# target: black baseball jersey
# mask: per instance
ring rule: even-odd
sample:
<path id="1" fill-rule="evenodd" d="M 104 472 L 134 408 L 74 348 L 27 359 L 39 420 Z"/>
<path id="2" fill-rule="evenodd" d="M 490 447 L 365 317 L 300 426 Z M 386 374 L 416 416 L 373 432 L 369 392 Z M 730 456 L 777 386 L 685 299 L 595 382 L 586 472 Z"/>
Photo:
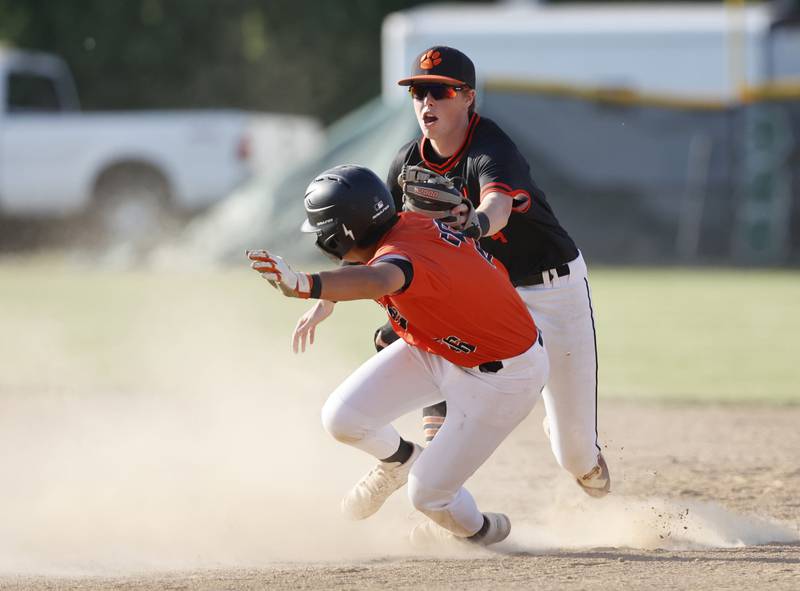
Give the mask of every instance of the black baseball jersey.
<path id="1" fill-rule="evenodd" d="M 544 193 L 531 178 L 529 166 L 513 142 L 494 122 L 475 113 L 471 117 L 465 141 L 456 153 L 446 159 L 439 158 L 425 137 L 408 143 L 400 149 L 389 170 L 387 184 L 394 197 L 398 212 L 402 207 L 402 191 L 396 179 L 404 164 L 423 166 L 453 180 L 458 188 L 476 207 L 484 196 L 494 191 L 513 198 L 512 212 L 507 225 L 499 232 L 481 239 L 481 245 L 505 265 L 514 285 L 526 285 L 530 277 L 573 260 L 579 255 L 576 245 L 559 223 Z"/>

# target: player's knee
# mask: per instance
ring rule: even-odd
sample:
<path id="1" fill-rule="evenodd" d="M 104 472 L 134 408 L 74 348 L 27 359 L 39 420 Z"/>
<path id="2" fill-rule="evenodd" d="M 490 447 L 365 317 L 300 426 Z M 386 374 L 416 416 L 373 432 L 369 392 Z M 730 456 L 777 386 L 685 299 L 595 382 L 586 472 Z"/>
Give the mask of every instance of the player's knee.
<path id="1" fill-rule="evenodd" d="M 323 407 L 321 414 L 322 424 L 325 430 L 335 439 L 340 442 L 347 444 L 351 444 L 360 440 L 363 438 L 362 431 L 345 406 L 340 404 L 331 397 Z"/>
<path id="2" fill-rule="evenodd" d="M 408 496 L 414 508 L 422 512 L 427 512 L 441 510 L 452 502 L 455 496 L 457 491 L 453 491 L 443 490 L 415 475 L 412 470 L 408 482 Z"/>

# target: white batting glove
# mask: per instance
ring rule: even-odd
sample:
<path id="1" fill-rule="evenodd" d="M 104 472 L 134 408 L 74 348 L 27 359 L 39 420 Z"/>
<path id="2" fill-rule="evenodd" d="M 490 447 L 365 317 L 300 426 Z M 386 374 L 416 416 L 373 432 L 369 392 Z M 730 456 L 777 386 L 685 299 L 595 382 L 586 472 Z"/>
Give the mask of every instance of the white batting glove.
<path id="1" fill-rule="evenodd" d="M 306 299 L 310 297 L 313 280 L 309 274 L 295 272 L 280 256 L 274 255 L 265 250 L 248 250 L 246 254 L 252 262 L 250 267 L 260 273 L 262 277 L 288 297 L 294 297 Z"/>

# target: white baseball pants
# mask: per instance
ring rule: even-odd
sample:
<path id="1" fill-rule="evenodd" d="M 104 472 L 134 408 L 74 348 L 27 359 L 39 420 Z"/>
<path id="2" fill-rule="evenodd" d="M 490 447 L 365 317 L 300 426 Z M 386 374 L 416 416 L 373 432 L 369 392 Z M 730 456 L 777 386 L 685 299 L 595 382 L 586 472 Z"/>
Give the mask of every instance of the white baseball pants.
<path id="1" fill-rule="evenodd" d="M 522 355 L 502 361 L 504 366 L 498 373 L 482 373 L 476 368 L 461 368 L 439 356 L 427 353 L 398 340 L 363 364 L 332 393 L 322 410 L 323 425 L 334 438 L 366 452 L 379 459 L 388 457 L 397 451 L 401 438 L 390 422 L 409 412 L 445 399 L 448 406 L 447 418 L 435 439 L 422 453 L 411 469 L 408 484 L 408 494 L 414 507 L 456 535 L 466 537 L 475 534 L 483 526 L 483 518 L 474 500 L 463 484 L 483 464 L 506 437 L 532 410 L 548 377 L 548 359 L 545 350 L 538 342 Z"/>
<path id="2" fill-rule="evenodd" d="M 586 474 L 596 466 L 599 447 L 597 432 L 597 361 L 595 329 L 587 271 L 581 254 L 569 264 L 570 275 L 558 278 L 555 273 L 543 272 L 544 284 L 530 287 L 518 287 L 517 291 L 525 302 L 542 333 L 550 363 L 549 379 L 542 395 L 549 423 L 551 448 L 558 463 L 577 478 Z"/>

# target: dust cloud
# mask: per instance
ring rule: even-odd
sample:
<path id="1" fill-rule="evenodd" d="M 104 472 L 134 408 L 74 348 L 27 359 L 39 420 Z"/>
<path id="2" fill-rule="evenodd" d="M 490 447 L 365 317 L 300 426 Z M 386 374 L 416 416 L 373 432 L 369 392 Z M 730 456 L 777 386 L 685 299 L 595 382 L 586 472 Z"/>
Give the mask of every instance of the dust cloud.
<path id="1" fill-rule="evenodd" d="M 582 549 L 596 547 L 615 547 L 652 550 L 697 550 L 715 548 L 731 548 L 770 543 L 786 543 L 800 541 L 800 534 L 797 529 L 785 523 L 757 516 L 738 514 L 715 503 L 675 499 L 610 496 L 595 503 L 589 500 L 571 501 L 555 501 L 546 507 L 530 522 L 522 524 L 515 529 L 512 547 L 518 551 L 539 551 L 557 548 Z"/>
<path id="2" fill-rule="evenodd" d="M 379 514 L 366 522 L 350 523 L 339 514 L 339 498 L 373 463 L 361 453 L 336 443 L 322 430 L 318 413 L 328 393 L 353 367 L 352 362 L 314 352 L 292 357 L 282 332 L 266 342 L 241 328 L 245 319 L 216 310 L 218 326 L 201 319 L 208 304 L 184 303 L 164 314 L 162 295 L 142 304 L 140 323 L 109 350 L 87 357 L 74 356 L 54 324 L 26 324 L 29 334 L 15 342 L 22 351 L 0 378 L 0 573 L 68 575 L 260 566 L 290 561 L 312 562 L 372 559 L 420 555 L 409 544 L 407 534 L 418 520 L 404 494 L 396 494 Z M 735 514 L 711 504 L 616 496 L 597 502 L 550 495 L 528 508 L 526 482 L 521 480 L 507 491 L 512 510 L 517 507 L 512 537 L 497 550 L 517 552 L 608 546 L 643 548 L 723 547 L 798 539 L 797 531 L 780 524 Z M 417 416 L 400 419 L 400 430 L 420 439 Z M 505 456 L 520 457 L 527 453 L 523 444 L 509 440 Z M 494 487 L 479 473 L 474 484 L 478 494 Z M 123 378 L 117 379 L 105 364 L 124 364 Z M 43 375 L 57 367 L 59 375 Z"/>
<path id="3" fill-rule="evenodd" d="M 393 554 L 404 549 L 405 539 L 398 533 L 395 540 L 384 531 L 387 522 L 354 524 L 343 520 L 338 511 L 338 498 L 372 463 L 329 439 L 319 423 L 319 409 L 327 391 L 310 376 L 281 371 L 281 358 L 263 369 L 263 378 L 252 384 L 222 382 L 209 394 L 196 383 L 191 396 L 146 392 L 88 393 L 64 392 L 33 397 L 3 397 L 0 423 L 2 524 L 0 528 L 0 572 L 70 574 L 120 571 L 256 565 L 286 560 L 331 560 Z"/>
<path id="4" fill-rule="evenodd" d="M 0 571 L 8 573 L 77 574 L 265 565 L 283 561 L 332 561 L 415 555 L 405 536 L 417 519 L 403 494 L 397 494 L 377 517 L 362 523 L 346 522 L 338 512 L 338 498 L 371 462 L 327 438 L 318 422 L 319 395 L 296 387 L 309 376 L 270 376 L 250 391 L 234 388 L 215 396 L 165 398 L 145 395 L 56 396 L 4 401 L 0 441 L 4 482 L 0 495 L 3 514 L 0 544 Z M 549 502 L 525 519 L 516 521 L 512 537 L 498 550 L 519 552 L 608 546 L 675 549 L 725 547 L 798 540 L 797 532 L 781 524 L 736 514 L 714 504 L 613 497 L 600 501 Z"/>

